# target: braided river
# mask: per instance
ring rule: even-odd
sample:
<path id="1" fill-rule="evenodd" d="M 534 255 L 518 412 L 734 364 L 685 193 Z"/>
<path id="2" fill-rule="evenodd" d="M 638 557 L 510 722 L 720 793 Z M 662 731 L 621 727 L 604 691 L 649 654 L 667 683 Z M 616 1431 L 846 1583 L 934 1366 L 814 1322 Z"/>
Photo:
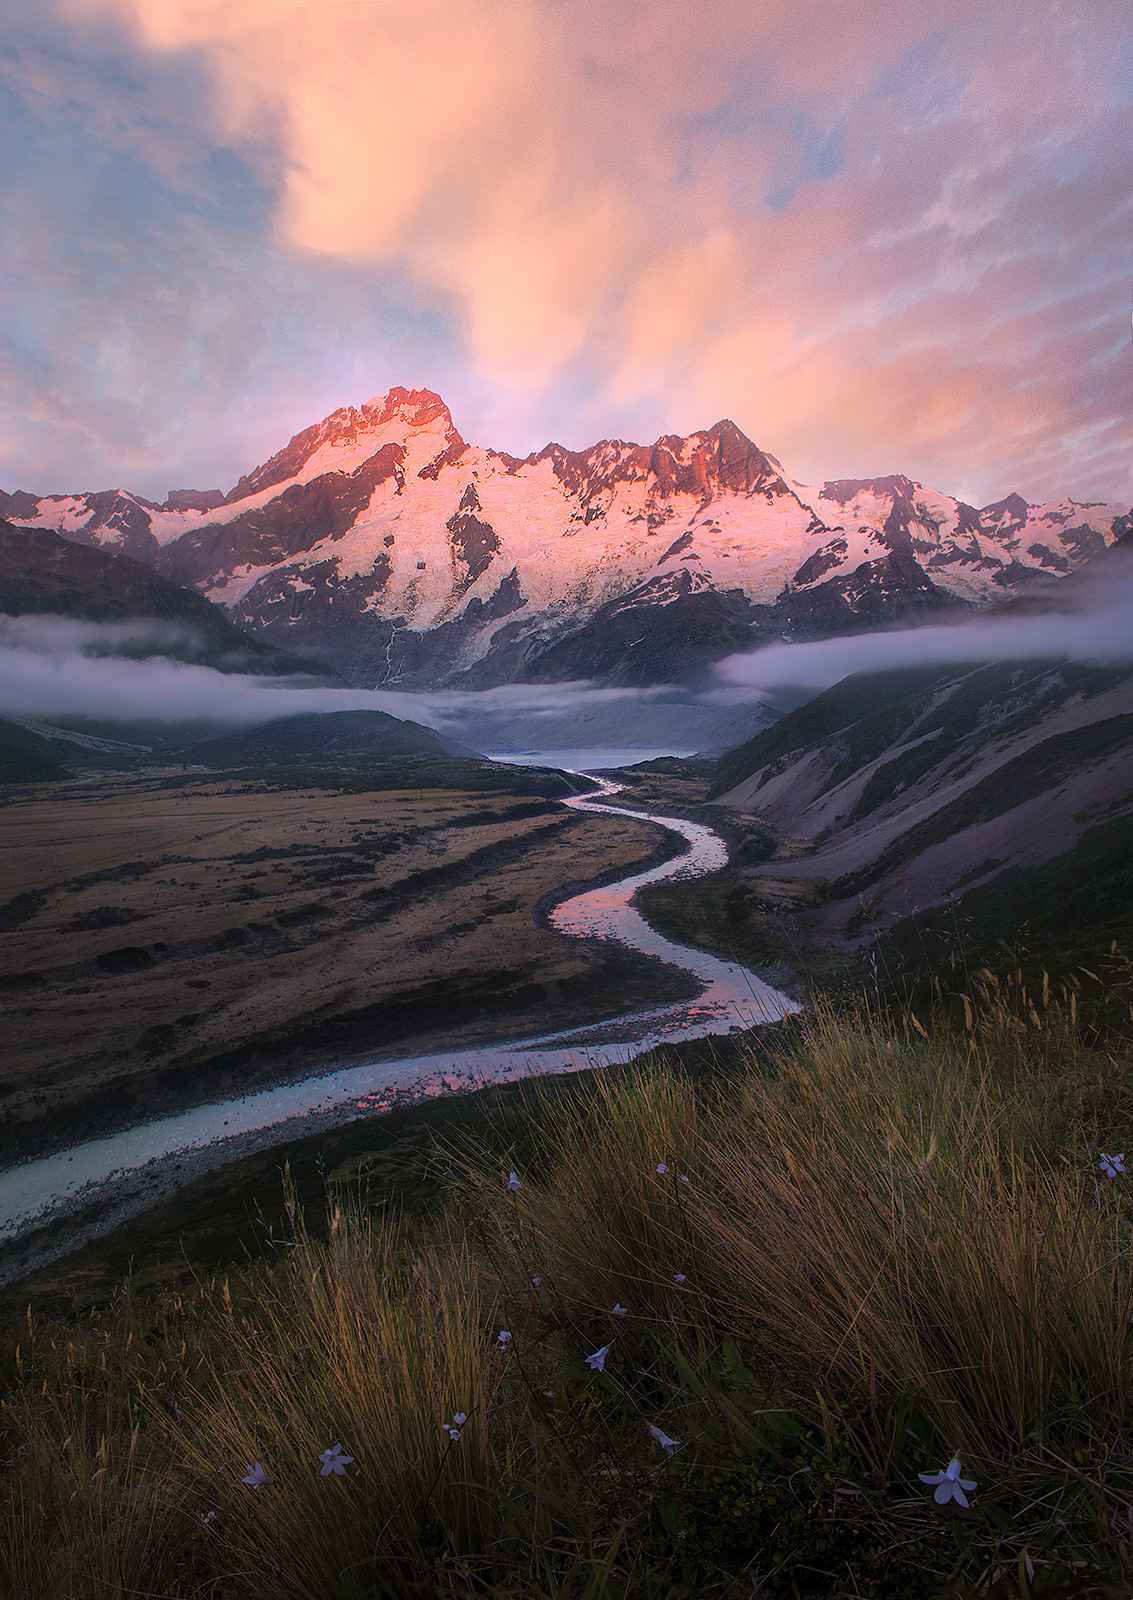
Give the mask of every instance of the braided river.
<path id="1" fill-rule="evenodd" d="M 336 1124 L 381 1114 L 404 1101 L 464 1092 L 511 1078 L 622 1063 L 645 1050 L 774 1021 L 797 1009 L 796 1003 L 739 965 L 672 942 L 653 930 L 632 903 L 638 890 L 661 881 L 694 878 L 721 869 L 728 859 L 724 839 L 704 824 L 577 797 L 561 802 L 579 811 L 610 810 L 656 822 L 684 837 L 688 849 L 661 865 L 562 901 L 549 915 L 550 925 L 565 936 L 614 940 L 693 975 L 703 988 L 696 998 L 640 1011 L 610 1021 L 496 1046 L 410 1058 L 357 1060 L 298 1082 L 200 1106 L 33 1159 L 0 1172 L 0 1239 L 11 1241 L 63 1213 L 98 1210 L 103 1222 L 80 1230 L 87 1238 L 167 1195 L 187 1179 L 258 1150 Z M 615 795 L 621 786 L 601 778 L 603 796 Z"/>

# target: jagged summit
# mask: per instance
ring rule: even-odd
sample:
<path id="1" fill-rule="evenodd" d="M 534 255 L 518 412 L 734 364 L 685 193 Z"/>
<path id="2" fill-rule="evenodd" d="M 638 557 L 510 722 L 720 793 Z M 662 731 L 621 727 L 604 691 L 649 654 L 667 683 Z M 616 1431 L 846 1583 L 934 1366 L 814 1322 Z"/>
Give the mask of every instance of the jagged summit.
<path id="1" fill-rule="evenodd" d="M 467 448 L 453 424 L 451 413 L 441 397 L 430 391 L 396 387 L 358 407 L 343 407 L 293 437 L 285 448 L 238 482 L 225 498 L 227 505 L 245 499 L 266 489 L 300 477 L 313 462 L 317 471 L 325 467 L 341 470 L 348 460 L 374 451 L 377 442 L 405 444 L 411 436 L 433 436 L 444 441 L 440 454 L 451 452 L 454 460 Z"/>
<path id="2" fill-rule="evenodd" d="M 833 634 L 996 601 L 1071 571 L 1129 530 L 1127 508 L 1062 501 L 1035 508 L 1013 494 L 980 511 L 902 475 L 799 486 L 729 418 L 684 437 L 668 434 L 648 445 L 609 439 L 576 451 L 555 443 L 522 458 L 464 441 L 440 395 L 398 387 L 357 407 L 343 407 L 304 430 L 221 499 L 215 491 L 175 491 L 162 507 L 122 491 L 50 496 L 0 495 L 0 514 L 24 526 L 53 529 L 69 540 L 128 554 L 223 606 L 236 623 L 286 649 L 321 655 L 358 684 L 481 685 L 556 675 L 651 683 L 705 669 L 713 657 L 767 640 Z"/>
<path id="3" fill-rule="evenodd" d="M 549 461 L 559 481 L 585 499 L 618 483 L 641 483 L 662 499 L 685 493 L 707 501 L 720 492 L 790 494 L 778 463 L 762 451 L 731 421 L 726 419 L 687 438 L 675 435 L 662 436 L 650 447 L 620 440 L 605 440 L 576 453 L 554 443 L 512 465 L 512 470 Z"/>

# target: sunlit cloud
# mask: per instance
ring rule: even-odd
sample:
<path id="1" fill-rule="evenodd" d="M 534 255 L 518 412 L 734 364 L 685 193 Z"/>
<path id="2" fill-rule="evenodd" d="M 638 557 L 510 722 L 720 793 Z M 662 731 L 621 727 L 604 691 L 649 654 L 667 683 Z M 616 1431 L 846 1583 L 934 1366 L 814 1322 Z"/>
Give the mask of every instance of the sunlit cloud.
<path id="1" fill-rule="evenodd" d="M 663 0 L 488 0 L 55 0 L 16 31 L 10 87 L 47 157 L 17 159 L 10 182 L 18 226 L 7 247 L 21 306 L 7 400 L 12 421 L 8 466 L 33 488 L 78 488 L 119 480 L 161 495 L 174 479 L 221 487 L 322 412 L 401 382 L 439 388 L 466 437 L 513 451 L 696 428 L 727 414 L 803 481 L 901 471 L 980 504 L 1016 488 L 1031 498 L 1131 499 L 1129 303 L 1133 209 L 1126 173 L 1133 115 L 1127 8 L 1113 0 L 1083 8 L 945 0 L 940 5 L 723 0 L 710 8 Z"/>

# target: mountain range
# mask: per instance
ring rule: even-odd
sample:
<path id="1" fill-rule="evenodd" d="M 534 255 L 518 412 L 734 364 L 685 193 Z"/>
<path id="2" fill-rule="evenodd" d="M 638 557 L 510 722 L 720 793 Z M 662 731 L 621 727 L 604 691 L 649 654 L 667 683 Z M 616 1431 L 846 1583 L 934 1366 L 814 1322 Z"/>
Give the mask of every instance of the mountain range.
<path id="1" fill-rule="evenodd" d="M 429 391 L 397 388 L 359 407 L 344 407 L 306 430 L 228 491 L 173 490 L 161 505 L 122 490 L 41 496 L 0 492 L 0 512 L 13 525 L 130 557 L 215 603 L 239 629 L 288 653 L 321 661 L 358 687 L 483 688 L 507 683 L 587 680 L 619 685 L 704 684 L 715 659 L 776 640 L 824 637 L 985 607 L 1076 569 L 1131 529 L 1129 507 L 1062 500 L 1034 507 L 1014 493 L 980 510 L 900 475 L 802 486 L 728 420 L 684 438 L 666 435 L 648 447 L 609 439 L 577 452 L 553 444 L 523 459 L 464 442 L 443 400 Z"/>

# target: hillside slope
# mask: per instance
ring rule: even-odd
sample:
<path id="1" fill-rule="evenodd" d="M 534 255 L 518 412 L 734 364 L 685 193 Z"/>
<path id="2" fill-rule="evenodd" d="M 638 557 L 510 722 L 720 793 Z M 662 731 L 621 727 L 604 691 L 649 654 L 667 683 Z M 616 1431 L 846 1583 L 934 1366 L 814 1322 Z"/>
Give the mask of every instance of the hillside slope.
<path id="1" fill-rule="evenodd" d="M 278 719 L 258 727 L 205 740 L 191 746 L 184 752 L 192 762 L 220 768 L 263 763 L 317 762 L 330 763 L 360 758 L 402 755 L 475 755 L 472 751 L 412 721 L 403 720 L 378 711 L 358 710 L 304 714 Z"/>
<path id="2" fill-rule="evenodd" d="M 220 609 L 199 594 L 168 581 L 129 556 L 80 545 L 47 530 L 22 528 L 0 519 L 0 614 L 11 617 L 58 616 L 89 622 L 131 625 L 113 645 L 113 653 L 140 656 L 156 653 L 209 666 L 222 672 L 285 676 L 317 673 L 325 679 L 328 671 L 241 630 Z"/>
<path id="3" fill-rule="evenodd" d="M 926 954 L 928 935 L 950 946 L 1081 937 L 1091 949 L 1128 934 L 1133 891 L 1133 668 L 1012 662 L 962 669 L 929 668 L 849 677 L 722 759 L 714 796 L 721 804 L 754 814 L 775 828 L 781 839 L 779 858 L 743 870 L 751 905 L 791 905 L 817 943 L 848 958 L 880 936 L 911 962 Z"/>
<path id="4" fill-rule="evenodd" d="M 58 759 L 60 751 L 49 739 L 16 723 L 0 719 L 0 785 L 33 782 L 47 782 L 70 778 L 74 774 Z"/>

